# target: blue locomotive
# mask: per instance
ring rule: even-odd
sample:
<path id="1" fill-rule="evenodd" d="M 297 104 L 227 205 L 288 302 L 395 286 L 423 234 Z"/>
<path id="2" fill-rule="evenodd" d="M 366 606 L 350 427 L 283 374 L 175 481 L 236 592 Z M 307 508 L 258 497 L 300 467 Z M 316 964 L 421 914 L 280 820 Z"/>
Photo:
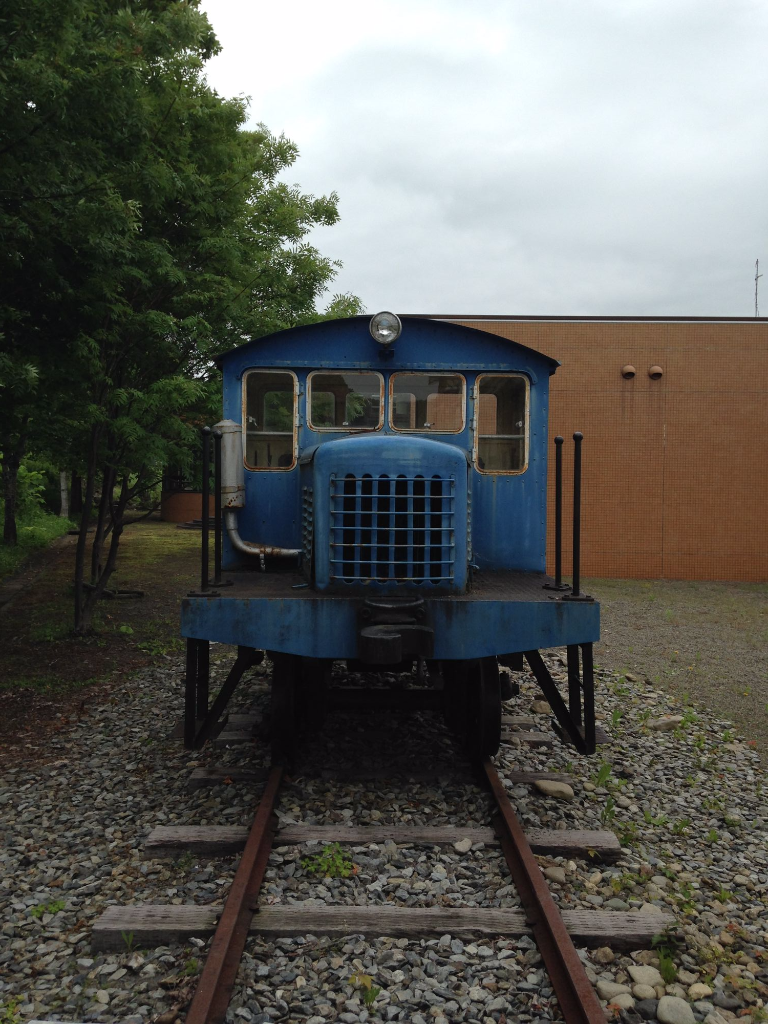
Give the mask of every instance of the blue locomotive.
<path id="1" fill-rule="evenodd" d="M 218 358 L 224 381 L 224 420 L 215 427 L 215 577 L 209 581 L 206 520 L 201 588 L 182 602 L 182 633 L 187 639 L 185 743 L 199 746 L 211 733 L 242 672 L 267 650 L 273 661 L 273 728 L 277 753 L 289 749 L 297 718 L 320 708 L 334 659 L 378 669 L 417 663 L 428 666 L 430 685 L 421 696 L 404 690 L 391 699 L 419 707 L 440 707 L 475 755 L 495 754 L 500 742 L 502 684 L 498 665 L 520 670 L 525 656 L 566 736 L 581 750 L 592 752 L 595 744 L 592 644 L 599 636 L 598 604 L 565 587 L 545 574 L 549 378 L 559 363 L 537 351 L 483 331 L 447 322 L 385 313 L 295 327 L 242 345 Z M 211 641 L 238 646 L 238 657 L 216 701 L 208 708 L 208 648 Z M 561 697 L 539 651 L 564 645 L 568 653 L 568 700 Z"/>

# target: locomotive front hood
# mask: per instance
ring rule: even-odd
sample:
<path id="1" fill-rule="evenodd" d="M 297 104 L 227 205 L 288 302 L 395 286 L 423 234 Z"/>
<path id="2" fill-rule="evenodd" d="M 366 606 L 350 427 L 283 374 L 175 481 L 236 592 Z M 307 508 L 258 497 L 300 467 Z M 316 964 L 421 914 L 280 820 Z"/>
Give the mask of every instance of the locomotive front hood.
<path id="1" fill-rule="evenodd" d="M 466 452 L 457 446 L 425 438 L 376 434 L 347 437 L 322 444 L 302 454 L 302 470 L 309 479 L 304 487 L 305 501 L 309 493 L 313 510 L 312 550 L 315 586 L 319 589 L 373 588 L 405 592 L 416 587 L 422 592 L 461 592 L 466 589 L 468 554 L 468 461 Z"/>

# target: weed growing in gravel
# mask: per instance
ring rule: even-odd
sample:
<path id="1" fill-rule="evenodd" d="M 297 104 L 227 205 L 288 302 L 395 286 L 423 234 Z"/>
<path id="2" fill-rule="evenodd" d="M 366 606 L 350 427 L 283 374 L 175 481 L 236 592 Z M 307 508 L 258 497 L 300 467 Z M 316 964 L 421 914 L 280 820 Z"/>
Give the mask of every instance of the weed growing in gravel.
<path id="1" fill-rule="evenodd" d="M 667 824 L 669 820 L 667 816 L 664 813 L 654 816 L 647 809 L 642 812 L 646 823 L 656 826 L 663 826 Z"/>
<path id="2" fill-rule="evenodd" d="M 12 998 L 6 1003 L 0 1005 L 0 1024 L 16 1024 L 19 1020 L 19 1000 Z"/>
<path id="3" fill-rule="evenodd" d="M 707 834 L 704 838 L 707 843 L 713 844 L 717 842 L 719 838 L 719 834 L 716 829 L 712 828 Z"/>
<path id="4" fill-rule="evenodd" d="M 363 974 L 359 972 L 351 975 L 349 979 L 350 983 L 361 990 L 363 1002 L 366 1008 L 370 1008 L 373 1004 L 381 989 L 373 985 L 373 978 L 369 975 Z"/>
<path id="5" fill-rule="evenodd" d="M 134 946 L 134 932 L 121 932 L 121 937 L 129 953 L 133 952 Z"/>
<path id="6" fill-rule="evenodd" d="M 178 858 L 177 859 L 174 864 L 174 868 L 181 874 L 187 873 L 193 866 L 195 862 L 195 859 L 191 852 L 187 851 Z"/>
<path id="7" fill-rule="evenodd" d="M 727 903 L 733 897 L 733 893 L 725 888 L 721 886 L 719 890 L 716 892 L 715 897 L 720 903 Z"/>
<path id="8" fill-rule="evenodd" d="M 600 820 L 605 824 L 612 822 L 615 816 L 615 803 L 612 797 L 609 795 L 600 815 Z"/>
<path id="9" fill-rule="evenodd" d="M 679 940 L 673 932 L 667 930 L 652 937 L 651 946 L 656 952 L 659 958 L 659 970 L 666 985 L 676 981 L 677 971 L 673 958 L 678 951 Z"/>
<path id="10" fill-rule="evenodd" d="M 347 878 L 351 875 L 356 873 L 357 869 L 350 858 L 344 852 L 338 842 L 324 847 L 322 851 L 302 859 L 301 864 L 305 871 L 311 875 L 319 875 L 332 878 Z"/>
<path id="11" fill-rule="evenodd" d="M 610 778 L 612 767 L 608 762 L 602 762 L 596 774 L 592 778 L 593 784 L 598 787 L 604 787 Z"/>
<path id="12" fill-rule="evenodd" d="M 691 825 L 691 818 L 683 818 L 673 823 L 672 828 L 673 835 L 683 835 Z"/>
<path id="13" fill-rule="evenodd" d="M 621 846 L 632 846 L 638 842 L 638 831 L 637 824 L 633 821 L 629 821 L 622 826 L 616 834 L 619 840 Z"/>
<path id="14" fill-rule="evenodd" d="M 732 743 L 736 737 L 731 729 L 726 729 L 723 733 L 722 739 L 724 743 Z"/>
<path id="15" fill-rule="evenodd" d="M 42 903 L 32 908 L 31 912 L 32 916 L 38 919 L 42 917 L 45 913 L 55 914 L 64 909 L 66 904 L 64 900 L 57 900 L 47 904 Z"/>
<path id="16" fill-rule="evenodd" d="M 199 961 L 195 958 L 190 958 L 187 962 L 182 972 L 182 976 L 191 977 L 197 974 L 199 966 Z"/>

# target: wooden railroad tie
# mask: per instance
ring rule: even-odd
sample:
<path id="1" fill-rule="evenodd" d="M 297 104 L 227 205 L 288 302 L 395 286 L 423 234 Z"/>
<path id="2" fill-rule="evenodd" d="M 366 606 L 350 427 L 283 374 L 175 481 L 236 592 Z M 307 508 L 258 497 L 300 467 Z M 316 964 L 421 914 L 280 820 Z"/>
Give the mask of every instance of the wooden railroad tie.
<path id="1" fill-rule="evenodd" d="M 288 825 L 277 830 L 273 846 L 299 845 L 310 842 L 329 843 L 336 842 L 359 845 L 391 841 L 401 845 L 449 845 L 468 837 L 473 843 L 498 844 L 494 829 L 487 827 L 432 826 L 351 826 L 335 824 L 331 825 Z M 249 832 L 248 827 L 230 826 L 159 826 L 150 833 L 144 844 L 144 856 L 151 858 L 173 858 L 188 853 L 193 856 L 214 858 L 234 855 L 242 851 Z M 532 830 L 525 834 L 534 852 L 553 856 L 592 857 L 604 861 L 616 861 L 622 853 L 618 839 L 612 831 L 562 830 Z"/>
<path id="2" fill-rule="evenodd" d="M 238 768 L 215 767 L 193 769 L 187 783 L 187 790 L 193 792 L 202 788 L 236 783 L 253 784 L 264 782 L 269 774 L 269 768 L 242 769 Z M 466 771 L 460 772 L 455 765 L 446 765 L 444 771 L 439 765 L 428 771 L 410 771 L 405 767 L 399 767 L 395 764 L 387 768 L 368 772 L 362 771 L 355 775 L 356 781 L 363 782 L 402 777 L 417 781 L 431 782 L 444 775 L 465 775 Z M 541 772 L 507 771 L 504 777 L 513 784 L 526 784 L 531 785 L 538 780 L 547 780 L 561 782 L 572 785 L 574 781 L 568 774 L 553 772 Z M 318 772 L 300 773 L 303 777 L 316 777 L 332 781 L 336 779 L 346 780 L 346 774 L 328 769 L 324 769 Z"/>
<path id="3" fill-rule="evenodd" d="M 524 911 L 493 908 L 413 908 L 378 904 L 370 906 L 305 906 L 297 905 L 259 908 L 250 927 L 251 933 L 271 938 L 309 934 L 332 937 L 356 934 L 371 936 L 416 937 L 449 934 L 456 936 L 521 936 L 531 934 Z M 204 939 L 213 935 L 222 908 L 218 906 L 169 905 L 113 906 L 108 907 L 94 925 L 92 936 L 94 949 L 107 951 L 124 949 L 125 935 L 131 934 L 135 945 L 165 945 L 196 937 Z M 609 944 L 615 951 L 648 948 L 653 936 L 673 923 L 673 916 L 660 912 L 627 912 L 578 909 L 561 911 L 565 925 L 575 944 L 594 948 Z"/>

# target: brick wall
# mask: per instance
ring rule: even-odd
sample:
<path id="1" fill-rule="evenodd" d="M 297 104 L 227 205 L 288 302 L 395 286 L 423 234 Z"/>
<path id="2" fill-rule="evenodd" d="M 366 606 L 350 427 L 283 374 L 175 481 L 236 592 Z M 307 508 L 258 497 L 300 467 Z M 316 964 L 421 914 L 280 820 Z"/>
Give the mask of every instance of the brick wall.
<path id="1" fill-rule="evenodd" d="M 582 575 L 616 577 L 768 582 L 768 320 L 619 320 L 441 317 L 502 335 L 558 359 L 562 364 L 551 381 L 550 450 L 555 434 L 564 435 L 564 573 L 570 571 L 570 508 L 573 431 L 583 431 Z M 553 552 L 553 457 L 550 470 L 549 551 Z M 628 363 L 636 368 L 634 380 L 623 379 L 621 369 Z M 662 367 L 663 377 L 654 381 L 647 373 L 652 364 Z"/>

